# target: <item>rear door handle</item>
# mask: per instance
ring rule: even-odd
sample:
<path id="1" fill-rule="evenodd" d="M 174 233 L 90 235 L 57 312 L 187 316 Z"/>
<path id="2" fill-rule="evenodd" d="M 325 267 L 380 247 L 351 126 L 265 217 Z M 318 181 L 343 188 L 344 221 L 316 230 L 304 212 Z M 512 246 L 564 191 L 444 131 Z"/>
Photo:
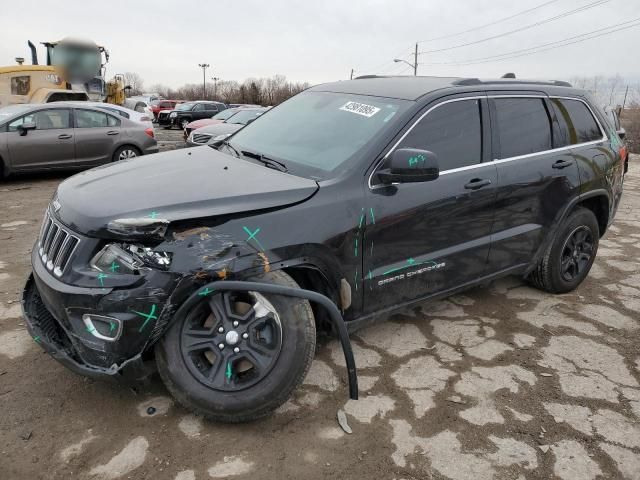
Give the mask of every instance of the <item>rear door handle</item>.
<path id="1" fill-rule="evenodd" d="M 476 178 L 471 180 L 471 181 L 464 185 L 465 189 L 468 189 L 475 190 L 491 184 L 492 183 L 490 179 L 484 179 Z"/>
<path id="2" fill-rule="evenodd" d="M 573 163 L 573 161 L 569 160 L 558 160 L 551 166 L 556 169 L 562 169 L 571 166 Z"/>
<path id="3" fill-rule="evenodd" d="M 111 136 L 115 135 L 117 135 L 120 133 L 117 131 L 111 131 L 107 132 L 107 135 Z"/>
<path id="4" fill-rule="evenodd" d="M 58 137 L 58 139 L 68 139 L 72 138 L 72 135 L 68 134 L 60 134 Z"/>

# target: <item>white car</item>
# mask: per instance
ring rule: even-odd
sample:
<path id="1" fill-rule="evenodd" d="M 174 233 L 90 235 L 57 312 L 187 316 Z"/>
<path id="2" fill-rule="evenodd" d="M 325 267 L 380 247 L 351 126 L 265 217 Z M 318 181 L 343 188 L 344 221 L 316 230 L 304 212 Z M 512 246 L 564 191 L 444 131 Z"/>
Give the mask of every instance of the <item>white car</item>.
<path id="1" fill-rule="evenodd" d="M 86 101 L 88 102 L 66 102 L 69 103 L 74 103 L 81 104 L 106 110 L 137 123 L 143 124 L 145 127 L 153 129 L 152 115 L 146 112 L 140 112 L 121 106 L 108 103 Z"/>

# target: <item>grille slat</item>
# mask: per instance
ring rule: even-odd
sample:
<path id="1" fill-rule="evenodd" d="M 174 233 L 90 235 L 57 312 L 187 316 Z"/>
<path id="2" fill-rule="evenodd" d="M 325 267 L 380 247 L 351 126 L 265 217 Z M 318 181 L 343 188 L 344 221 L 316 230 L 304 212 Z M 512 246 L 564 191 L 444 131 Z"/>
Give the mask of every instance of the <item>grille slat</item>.
<path id="1" fill-rule="evenodd" d="M 64 228 L 61 223 L 54 219 L 47 209 L 43 222 L 43 226 L 38 244 L 39 248 L 38 252 L 44 265 L 48 270 L 53 271 L 54 275 L 58 277 L 62 276 L 71 259 L 74 252 L 80 242 L 80 239 Z"/>

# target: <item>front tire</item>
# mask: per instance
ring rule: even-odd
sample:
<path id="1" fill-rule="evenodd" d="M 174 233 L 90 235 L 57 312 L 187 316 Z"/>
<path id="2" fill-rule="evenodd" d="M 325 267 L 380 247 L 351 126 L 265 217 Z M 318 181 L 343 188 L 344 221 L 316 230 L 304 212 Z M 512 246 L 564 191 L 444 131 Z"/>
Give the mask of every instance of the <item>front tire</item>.
<path id="1" fill-rule="evenodd" d="M 598 222 L 593 212 L 585 208 L 579 207 L 571 213 L 557 232 L 551 244 L 535 269 L 529 276 L 531 283 L 538 288 L 551 293 L 564 293 L 574 290 L 586 278 L 595 259 L 599 243 L 600 234 Z"/>
<path id="2" fill-rule="evenodd" d="M 177 401 L 187 408 L 212 420 L 233 423 L 250 421 L 268 415 L 287 400 L 295 388 L 301 384 L 311 365 L 315 351 L 316 334 L 314 317 L 309 302 L 299 298 L 274 295 L 263 295 L 256 292 L 212 292 L 195 305 L 183 318 L 176 321 L 155 347 L 158 370 L 165 385 Z M 253 280 L 298 288 L 297 283 L 283 271 L 269 272 Z"/>

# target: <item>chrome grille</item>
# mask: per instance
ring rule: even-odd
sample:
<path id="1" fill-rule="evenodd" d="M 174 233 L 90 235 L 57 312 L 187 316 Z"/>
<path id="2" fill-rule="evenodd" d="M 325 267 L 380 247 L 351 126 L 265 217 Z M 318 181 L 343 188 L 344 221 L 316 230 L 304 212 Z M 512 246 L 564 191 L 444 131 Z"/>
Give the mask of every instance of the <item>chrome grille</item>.
<path id="1" fill-rule="evenodd" d="M 38 241 L 38 253 L 45 267 L 57 277 L 61 277 L 69 263 L 75 250 L 80 242 L 79 238 L 73 235 L 63 227 L 61 223 L 54 219 L 47 209 Z"/>
<path id="2" fill-rule="evenodd" d="M 193 133 L 192 139 L 193 143 L 204 144 L 208 142 L 211 139 L 212 135 L 206 134 L 197 134 Z"/>

